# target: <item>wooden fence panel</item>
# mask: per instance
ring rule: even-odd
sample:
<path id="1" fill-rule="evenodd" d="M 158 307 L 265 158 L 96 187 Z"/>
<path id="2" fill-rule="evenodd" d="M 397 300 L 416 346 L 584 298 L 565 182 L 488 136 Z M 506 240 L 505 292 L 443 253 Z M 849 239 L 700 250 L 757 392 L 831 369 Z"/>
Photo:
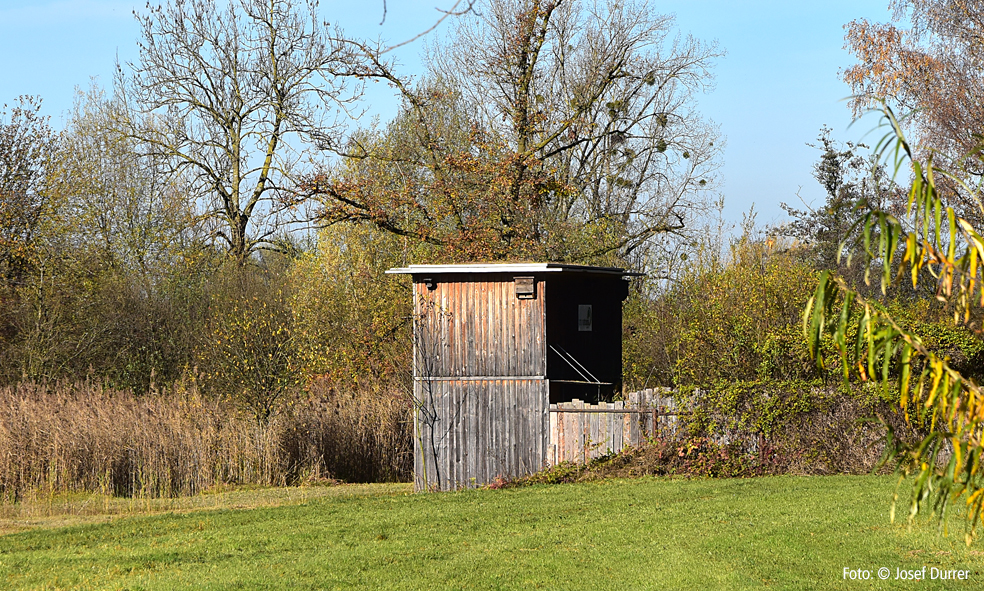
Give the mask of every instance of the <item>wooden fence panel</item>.
<path id="1" fill-rule="evenodd" d="M 671 392 L 665 389 L 649 389 L 641 391 L 628 393 L 625 401 L 610 403 L 587 404 L 580 399 L 550 405 L 549 434 L 547 461 L 552 465 L 564 462 L 583 463 L 610 453 L 617 453 L 627 447 L 635 447 L 645 442 L 647 438 L 676 436 L 679 424 L 676 405 Z"/>

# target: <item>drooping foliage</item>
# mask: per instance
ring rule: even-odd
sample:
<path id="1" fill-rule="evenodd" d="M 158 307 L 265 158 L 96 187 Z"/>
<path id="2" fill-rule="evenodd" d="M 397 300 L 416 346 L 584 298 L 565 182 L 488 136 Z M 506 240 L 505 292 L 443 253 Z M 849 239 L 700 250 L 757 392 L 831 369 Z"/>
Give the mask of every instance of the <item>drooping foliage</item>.
<path id="1" fill-rule="evenodd" d="M 927 502 L 942 516 L 957 499 L 968 504 L 971 530 L 966 536 L 969 543 L 984 511 L 984 470 L 981 463 L 984 442 L 980 439 L 984 422 L 984 394 L 972 371 L 962 371 L 951 356 L 930 347 L 923 338 L 876 299 L 850 286 L 841 276 L 825 270 L 804 313 L 804 328 L 814 354 L 828 335 L 838 353 L 844 379 L 874 380 L 886 391 L 896 391 L 905 419 L 925 425 L 929 433 L 915 445 L 900 444 L 894 449 L 901 470 L 915 475 L 912 500 L 908 509 L 910 519 L 920 512 Z M 928 284 L 948 307 L 953 323 L 979 334 L 984 295 L 981 289 L 984 242 L 975 225 L 944 204 L 937 188 L 941 177 L 960 184 L 960 174 L 937 167 L 931 155 L 925 162 L 915 157 L 892 110 L 885 106 L 885 117 L 892 131 L 876 148 L 878 155 L 890 157 L 896 172 L 906 167 L 912 175 L 905 217 L 897 217 L 885 211 L 871 210 L 858 222 L 863 238 L 862 250 L 855 254 L 856 259 L 878 263 L 865 268 L 865 281 L 875 280 L 884 294 L 896 284 Z M 962 184 L 962 190 L 971 195 L 979 195 L 977 188 Z"/>

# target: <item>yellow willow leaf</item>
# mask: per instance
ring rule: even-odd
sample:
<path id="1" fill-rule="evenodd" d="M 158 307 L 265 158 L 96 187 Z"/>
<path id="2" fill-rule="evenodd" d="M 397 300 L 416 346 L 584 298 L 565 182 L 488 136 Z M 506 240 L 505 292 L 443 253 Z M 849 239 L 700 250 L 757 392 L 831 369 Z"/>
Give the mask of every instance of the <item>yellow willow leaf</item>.
<path id="1" fill-rule="evenodd" d="M 968 417 L 976 424 L 984 421 L 984 404 L 981 404 L 983 398 L 978 394 L 970 391 L 968 406 Z"/>
<path id="2" fill-rule="evenodd" d="M 982 488 L 969 495 L 967 501 L 967 506 L 970 506 L 974 504 L 979 502 L 984 501 L 984 488 Z"/>
<path id="3" fill-rule="evenodd" d="M 905 245 L 902 262 L 915 262 L 916 258 L 915 257 L 916 252 L 915 248 L 916 244 L 916 235 L 913 233 L 909 233 L 906 237 Z"/>
<path id="4" fill-rule="evenodd" d="M 911 359 L 912 347 L 907 341 L 903 346 L 900 361 L 901 368 L 900 387 L 901 400 L 900 403 L 903 409 L 907 409 L 909 388 L 911 365 Z"/>
<path id="5" fill-rule="evenodd" d="M 918 401 L 921 400 L 925 391 L 925 384 L 927 376 L 930 372 L 929 366 L 924 366 L 922 371 L 917 385 L 914 391 L 914 401 Z"/>
<path id="6" fill-rule="evenodd" d="M 937 397 L 936 396 L 935 408 L 934 412 L 944 419 L 949 420 L 950 414 L 950 398 L 946 395 L 952 391 L 952 388 L 949 374 L 944 373 L 943 378 L 941 379 Z"/>
<path id="7" fill-rule="evenodd" d="M 981 238 L 978 234 L 973 226 L 963 218 L 957 218 L 957 222 L 966 234 L 974 249 L 979 251 L 982 256 L 984 256 L 984 243 L 982 243 Z"/>
<path id="8" fill-rule="evenodd" d="M 909 258 L 911 266 L 911 279 L 913 288 L 916 288 L 918 283 L 918 274 L 922 264 L 922 259 L 921 254 L 918 249 L 918 245 L 915 234 L 911 234 L 907 237 L 906 252 L 906 256 Z"/>
<path id="9" fill-rule="evenodd" d="M 949 242 L 947 254 L 947 259 L 952 261 L 954 257 L 957 239 L 957 226 L 955 213 L 952 207 L 946 207 L 946 213 L 948 222 L 949 236 Z"/>
<path id="10" fill-rule="evenodd" d="M 950 417 L 949 421 L 952 425 L 959 418 L 957 414 L 960 408 L 960 395 L 963 390 L 962 384 L 958 379 L 954 379 L 952 384 L 950 398 L 948 402 L 950 406 Z"/>
<path id="11" fill-rule="evenodd" d="M 925 407 L 928 408 L 933 405 L 938 393 L 939 384 L 943 377 L 942 361 L 935 359 L 930 361 L 930 365 L 932 370 L 933 381 L 929 391 L 929 396 L 925 403 Z"/>

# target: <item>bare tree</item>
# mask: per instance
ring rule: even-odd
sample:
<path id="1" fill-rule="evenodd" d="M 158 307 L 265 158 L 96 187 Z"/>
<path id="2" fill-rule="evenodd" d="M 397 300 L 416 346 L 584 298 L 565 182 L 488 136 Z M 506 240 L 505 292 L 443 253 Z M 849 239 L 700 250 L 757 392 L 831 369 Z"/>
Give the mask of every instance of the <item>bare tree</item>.
<path id="1" fill-rule="evenodd" d="M 368 221 L 397 234 L 415 236 L 445 249 L 458 248 L 465 258 L 544 257 L 557 260 L 599 260 L 610 256 L 628 257 L 653 246 L 655 236 L 686 231 L 695 216 L 708 208 L 721 144 L 714 127 L 702 119 L 694 109 L 695 94 L 711 86 L 710 64 L 721 54 L 716 47 L 674 34 L 672 17 L 656 14 L 647 3 L 604 1 L 589 5 L 561 0 L 514 0 L 478 3 L 473 12 L 456 20 L 457 26 L 447 40 L 433 44 L 428 50 L 429 78 L 413 86 L 376 59 L 374 74 L 389 80 L 404 96 L 404 113 L 383 132 L 356 136 L 348 147 L 346 168 L 322 175 L 309 186 L 326 197 L 325 221 Z M 477 247 L 476 242 L 498 241 L 496 247 Z M 379 50 L 361 47 L 372 58 Z"/>
<path id="2" fill-rule="evenodd" d="M 142 31 L 139 62 L 130 64 L 132 75 L 119 70 L 117 96 L 128 108 L 122 112 L 151 114 L 155 117 L 122 117 L 119 123 L 126 134 L 153 147 L 170 162 L 171 170 L 190 180 L 194 199 L 203 207 L 202 220 L 211 225 L 212 235 L 227 244 L 229 255 L 243 264 L 256 248 L 271 244 L 271 239 L 284 226 L 285 193 L 291 193 L 291 174 L 312 144 L 330 142 L 335 122 L 333 115 L 356 99 L 359 92 L 350 92 L 340 74 L 351 74 L 353 53 L 338 31 L 319 21 L 316 0 L 307 0 L 300 9 L 288 0 L 176 0 L 164 6 L 149 7 L 147 14 L 137 15 Z"/>
<path id="3" fill-rule="evenodd" d="M 722 53 L 715 47 L 675 33 L 671 16 L 655 13 L 648 2 L 537 0 L 490 3 L 480 11 L 481 17 L 460 21 L 452 45 L 435 45 L 430 52 L 433 68 L 463 92 L 468 103 L 480 107 L 482 121 L 509 139 L 517 153 L 535 157 L 557 169 L 561 179 L 577 189 L 562 197 L 554 208 L 563 219 L 574 217 L 589 225 L 616 225 L 620 238 L 578 255 L 584 257 L 614 248 L 629 254 L 656 234 L 684 230 L 713 177 L 721 144 L 714 129 L 694 111 L 694 94 L 711 87 L 711 62 Z"/>

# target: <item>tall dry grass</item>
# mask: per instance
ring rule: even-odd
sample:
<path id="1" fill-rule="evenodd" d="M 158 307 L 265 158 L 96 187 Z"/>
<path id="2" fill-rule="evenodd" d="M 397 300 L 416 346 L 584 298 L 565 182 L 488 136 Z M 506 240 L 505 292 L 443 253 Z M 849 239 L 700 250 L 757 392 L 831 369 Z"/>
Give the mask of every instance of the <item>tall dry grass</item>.
<path id="1" fill-rule="evenodd" d="M 16 501 L 31 492 L 94 491 L 123 496 L 159 497 L 195 494 L 223 484 L 283 485 L 328 478 L 350 481 L 391 481 L 407 479 L 412 468 L 412 443 L 408 421 L 409 406 L 403 397 L 390 391 L 364 389 L 341 393 L 323 382 L 296 396 L 266 423 L 259 423 L 230 404 L 204 397 L 193 384 L 179 382 L 169 391 L 140 396 L 107 387 L 97 382 L 26 383 L 0 389 L 0 497 L 7 502 Z"/>

